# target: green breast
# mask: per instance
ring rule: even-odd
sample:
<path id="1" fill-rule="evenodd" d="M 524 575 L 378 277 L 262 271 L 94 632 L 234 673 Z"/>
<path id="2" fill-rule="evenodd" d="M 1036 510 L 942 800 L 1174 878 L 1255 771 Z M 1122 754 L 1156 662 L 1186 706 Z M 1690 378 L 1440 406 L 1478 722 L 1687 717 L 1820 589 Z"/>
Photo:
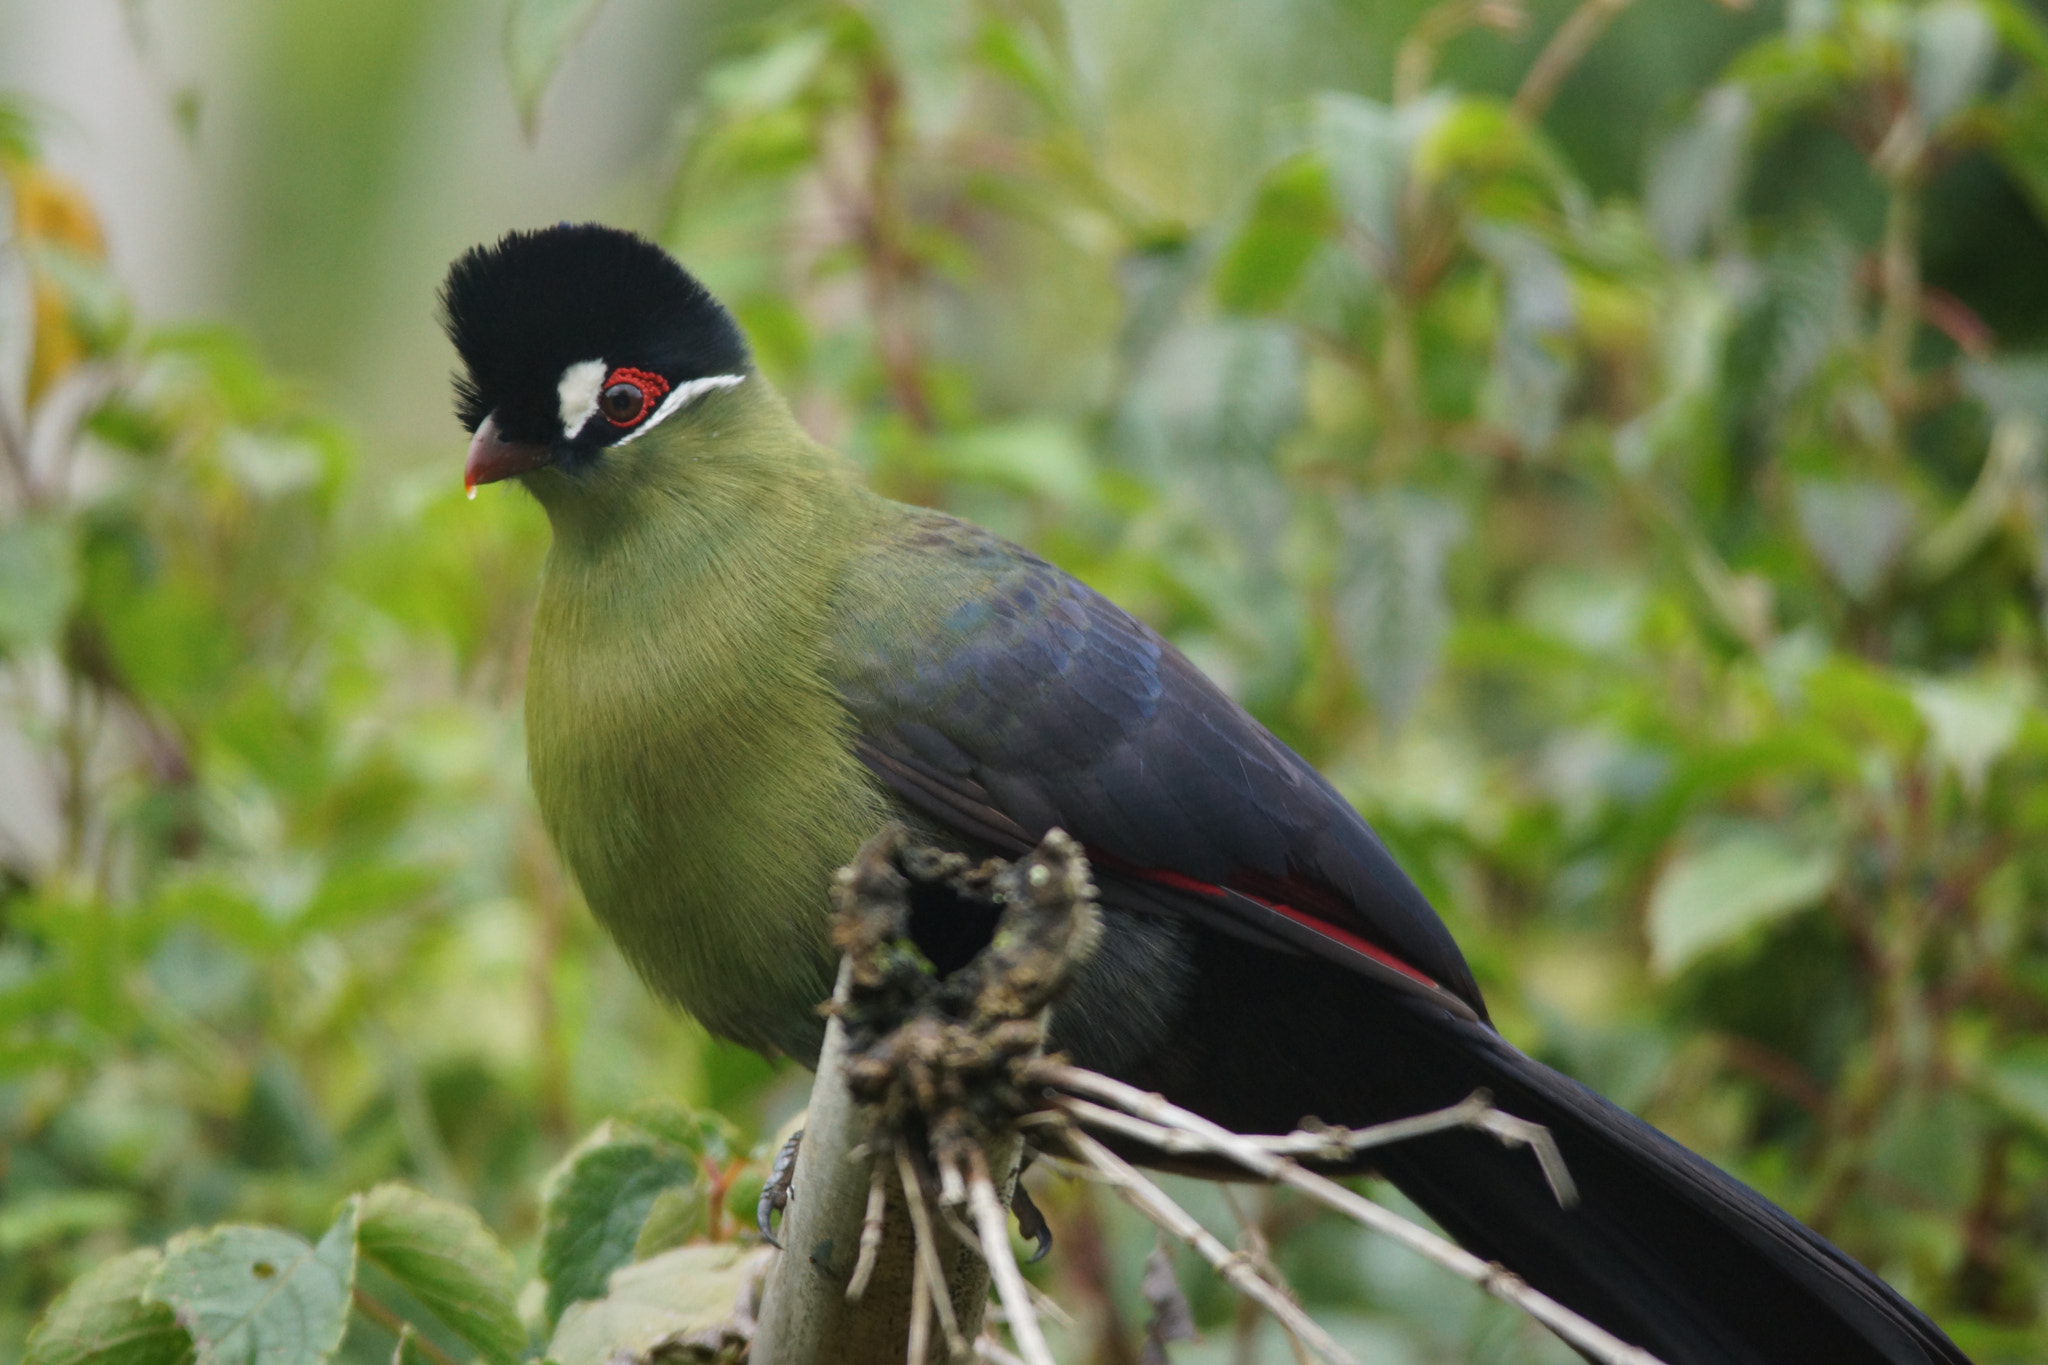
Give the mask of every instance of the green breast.
<path id="1" fill-rule="evenodd" d="M 625 574 L 558 540 L 543 578 L 527 684 L 528 749 L 532 781 L 548 831 L 594 911 L 648 982 L 724 1037 L 811 1061 L 823 1034 L 815 1007 L 831 990 L 826 893 L 833 872 L 888 816 L 885 800 L 849 749 L 846 717 L 820 675 L 818 641 L 830 566 L 638 556 L 665 571 Z"/>

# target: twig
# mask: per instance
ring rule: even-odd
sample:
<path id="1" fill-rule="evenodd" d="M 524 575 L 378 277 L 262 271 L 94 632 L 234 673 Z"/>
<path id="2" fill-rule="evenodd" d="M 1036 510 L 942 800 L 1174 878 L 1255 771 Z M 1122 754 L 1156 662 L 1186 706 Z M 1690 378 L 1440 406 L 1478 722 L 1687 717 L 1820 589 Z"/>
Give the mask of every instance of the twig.
<path id="1" fill-rule="evenodd" d="M 395 1311 L 360 1288 L 351 1291 L 352 1302 L 358 1311 L 396 1336 L 403 1337 L 406 1329 L 412 1327 L 412 1338 L 421 1353 L 436 1365 L 457 1365 L 456 1361 L 442 1348 Z"/>
<path id="2" fill-rule="evenodd" d="M 1467 1128 L 1491 1134 L 1505 1144 L 1527 1146 L 1535 1156 L 1556 1200 L 1566 1208 L 1577 1202 L 1576 1187 L 1551 1134 L 1542 1126 L 1496 1109 L 1483 1090 L 1448 1108 L 1358 1129 L 1322 1127 L 1281 1135 L 1236 1135 L 1273 1156 L 1340 1162 L 1367 1150 L 1450 1129 Z M 1078 1100 L 1061 1106 L 1087 1124 L 1118 1129 L 1176 1155 L 1213 1151 L 1210 1140 L 1176 1127 L 1170 1114 L 1147 1115 L 1153 1120 L 1143 1131 L 1133 1127 L 1133 1115 Z M 1147 1102 L 1138 1112 L 1150 1110 L 1153 1097 L 1143 1096 Z"/>
<path id="3" fill-rule="evenodd" d="M 864 1294 L 874 1270 L 883 1237 L 887 1203 L 887 1168 L 880 1154 L 871 1156 L 871 1181 L 855 1267 L 846 1288 L 846 1297 L 849 1302 L 858 1302 Z"/>
<path id="4" fill-rule="evenodd" d="M 1219 1191 L 1239 1226 L 1239 1245 L 1261 1275 L 1277 1285 L 1284 1284 L 1282 1273 L 1271 1258 L 1269 1240 L 1262 1226 L 1262 1220 L 1245 1209 L 1229 1186 L 1219 1186 Z M 1239 1359 L 1251 1360 L 1255 1352 L 1254 1332 L 1258 1320 L 1254 1305 L 1246 1300 L 1245 1307 L 1254 1311 L 1240 1318 Z M 1307 1347 L 1299 1338 L 1286 1331 L 1283 1323 L 1282 1329 L 1297 1365 L 1313 1365 Z M 1270 1188 L 1261 1189 L 1262 1203 L 1271 1208 Z"/>
<path id="5" fill-rule="evenodd" d="M 1357 1365 L 1354 1359 L 1285 1294 L 1256 1273 L 1247 1257 L 1228 1248 L 1152 1182 L 1107 1147 L 1078 1128 L 1070 1125 L 1063 1138 L 1082 1160 L 1106 1178 L 1121 1196 L 1160 1228 L 1201 1254 L 1221 1277 L 1239 1291 L 1256 1301 L 1330 1365 Z"/>
<path id="6" fill-rule="evenodd" d="M 1319 1176 L 1210 1121 L 1141 1090 L 1079 1068 L 1057 1065 L 1040 1068 L 1039 1077 L 1061 1089 L 1086 1092 L 1165 1121 L 1154 1125 L 1208 1138 L 1210 1152 L 1230 1159 L 1254 1174 L 1301 1190 L 1314 1199 L 1395 1240 L 1536 1318 L 1578 1349 L 1606 1365 L 1662 1365 L 1654 1355 L 1619 1338 L 1534 1289 L 1503 1267 L 1486 1261 L 1331 1180 Z M 1075 1129 L 1068 1129 L 1067 1139 L 1102 1146 Z"/>
<path id="7" fill-rule="evenodd" d="M 1027 1365 L 1024 1361 L 1003 1348 L 991 1336 L 985 1335 L 977 1339 L 975 1346 L 975 1352 L 977 1359 L 991 1365 Z"/>
<path id="8" fill-rule="evenodd" d="M 1057 1365 L 1043 1334 L 1009 1242 L 1008 1215 L 990 1175 L 986 1155 L 978 1145 L 969 1144 L 966 1153 L 969 1169 L 966 1183 L 969 1207 L 974 1219 L 982 1253 L 987 1262 L 1014 1341 L 1025 1365 Z"/>
<path id="9" fill-rule="evenodd" d="M 939 1260 L 934 1231 L 925 1201 L 923 1176 L 916 1161 L 905 1146 L 898 1144 L 895 1149 L 897 1168 L 914 1234 L 915 1261 L 914 1276 L 922 1278 L 932 1308 L 937 1312 L 948 1349 L 948 1359 L 957 1359 L 966 1353 L 968 1344 L 960 1330 L 946 1286 L 946 1279 Z M 922 1365 L 923 1357 L 912 1352 L 912 1365 Z"/>
<path id="10" fill-rule="evenodd" d="M 1633 0 L 1583 0 L 1552 36 L 1526 74 L 1513 99 L 1513 109 L 1525 122 L 1534 123 L 1547 109 L 1562 84 L 1617 15 Z"/>
<path id="11" fill-rule="evenodd" d="M 20 429 L 6 410 L 4 403 L 0 403 L 0 460 L 4 462 L 16 484 L 20 509 L 25 510 L 34 508 L 38 501 L 38 492 L 28 459 L 25 442 Z"/>
<path id="12" fill-rule="evenodd" d="M 925 1258 L 921 1254 L 913 1260 L 912 1275 L 912 1310 L 905 1365 L 929 1365 L 929 1350 L 934 1298 L 931 1279 L 927 1272 Z M 906 1197 L 914 1202 L 917 1197 L 906 1192 Z"/>

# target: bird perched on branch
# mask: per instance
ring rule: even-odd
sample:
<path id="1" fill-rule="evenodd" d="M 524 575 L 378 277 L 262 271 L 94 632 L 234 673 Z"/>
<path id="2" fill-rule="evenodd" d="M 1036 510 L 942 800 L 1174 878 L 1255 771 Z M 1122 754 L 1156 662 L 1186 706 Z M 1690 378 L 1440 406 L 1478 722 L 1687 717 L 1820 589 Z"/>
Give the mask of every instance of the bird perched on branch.
<path id="1" fill-rule="evenodd" d="M 1016 855 L 1059 826 L 1087 848 L 1101 888 L 1103 940 L 1055 1017 L 1055 1043 L 1080 1063 L 1151 1089 L 1241 1132 L 1287 1131 L 1306 1115 L 1353 1127 L 1442 1107 L 1484 1087 L 1501 1109 L 1549 1127 L 1576 1181 L 1580 1202 L 1561 1208 L 1532 1158 L 1470 1131 L 1436 1134 L 1373 1153 L 1372 1163 L 1459 1241 L 1667 1362 L 1953 1362 L 1965 1359 L 1932 1322 L 1861 1266 L 1737 1180 L 1502 1039 L 1450 934 L 1368 825 L 1328 783 L 1146 625 L 1050 564 L 970 523 L 869 492 L 853 465 L 809 439 L 757 368 L 731 315 L 658 246 L 607 227 L 562 225 L 471 250 L 452 266 L 441 301 L 464 370 L 456 382 L 470 487 L 516 477 L 543 505 L 554 529 L 537 605 L 526 692 L 530 772 L 549 833 L 595 912 L 652 987 L 729 1039 L 814 1062 L 832 975 L 824 895 L 831 873 L 890 818 L 965 852 Z M 988 917 L 939 900 L 916 907 L 915 936 L 941 970 L 964 962 L 988 938 Z"/>

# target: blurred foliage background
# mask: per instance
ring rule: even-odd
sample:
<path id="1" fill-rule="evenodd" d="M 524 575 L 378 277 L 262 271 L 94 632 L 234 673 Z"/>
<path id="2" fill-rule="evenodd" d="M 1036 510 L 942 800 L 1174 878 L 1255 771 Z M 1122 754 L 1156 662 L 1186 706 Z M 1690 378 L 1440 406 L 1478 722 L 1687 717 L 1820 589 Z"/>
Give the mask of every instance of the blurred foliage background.
<path id="1" fill-rule="evenodd" d="M 592 1123 L 657 1096 L 724 1115 L 753 1142 L 800 1105 L 804 1077 L 716 1043 L 651 1003 L 583 913 L 540 834 L 524 784 L 518 701 L 526 615 L 546 526 L 516 492 L 463 503 L 431 290 L 454 253 L 510 227 L 597 216 L 657 235 L 732 305 L 807 424 L 897 497 L 946 505 L 1032 545 L 1161 626 L 1356 801 L 1431 895 L 1470 956 L 1507 1034 L 1744 1176 L 1902 1287 L 1985 1362 L 2048 1357 L 2048 18 L 2022 1 L 1113 0 L 438 0 L 13 0 L 0 14 L 0 893 L 0 1363 L 59 1289 L 103 1257 L 217 1219 L 320 1231 L 343 1195 L 393 1175 L 475 1208 L 533 1270 L 542 1175 Z M 1239 1214 L 1338 1334 L 1383 1361 L 1507 1361 L 1557 1354 L 1528 1327 L 1351 1230 L 1239 1191 Z M 1074 1314 L 1063 1360 L 1136 1362 L 1149 1232 L 1055 1181 L 1044 1188 L 1062 1241 L 1040 1279 Z M 1281 1360 L 1285 1345 L 1186 1266 L 1204 1336 L 1179 1361 Z M 391 1350 L 370 1323 L 344 1349 L 365 1362 Z M 1224 1195 L 1182 1190 L 1227 1231 Z"/>

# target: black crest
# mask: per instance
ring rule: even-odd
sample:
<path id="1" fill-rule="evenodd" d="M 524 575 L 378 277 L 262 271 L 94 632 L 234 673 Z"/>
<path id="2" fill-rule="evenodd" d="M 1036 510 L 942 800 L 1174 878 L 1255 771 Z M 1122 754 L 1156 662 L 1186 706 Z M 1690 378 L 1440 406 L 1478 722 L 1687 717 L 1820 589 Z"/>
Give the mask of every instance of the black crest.
<path id="1" fill-rule="evenodd" d="M 495 411 L 499 428 L 509 438 L 550 442 L 559 435 L 558 383 L 566 366 L 593 358 L 655 372 L 674 386 L 704 376 L 743 372 L 749 364 L 745 341 L 732 318 L 712 295 L 662 248 L 630 232 L 595 224 L 563 224 L 534 232 L 511 232 L 494 245 L 472 248 L 453 264 L 441 293 L 444 326 L 467 371 L 455 378 L 457 416 L 471 432 Z"/>

